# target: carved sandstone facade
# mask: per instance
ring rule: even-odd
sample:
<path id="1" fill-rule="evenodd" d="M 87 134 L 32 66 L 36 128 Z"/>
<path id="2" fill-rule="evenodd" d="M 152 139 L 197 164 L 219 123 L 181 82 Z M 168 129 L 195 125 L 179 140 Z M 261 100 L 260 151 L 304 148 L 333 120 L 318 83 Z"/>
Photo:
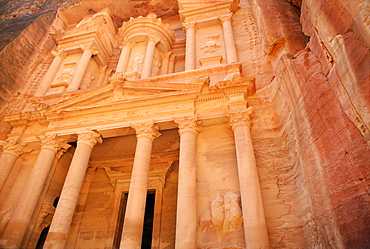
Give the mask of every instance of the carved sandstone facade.
<path id="1" fill-rule="evenodd" d="M 294 132 L 285 134 L 290 126 L 307 128 L 307 132 L 315 132 L 304 121 L 291 117 L 290 103 L 281 104 L 289 93 L 298 99 L 303 98 L 296 90 L 301 75 L 314 69 L 318 65 L 299 70 L 303 56 L 306 38 L 299 32 L 295 44 L 290 44 L 290 34 L 279 40 L 267 23 L 266 6 L 259 1 L 235 0 L 197 1 L 178 0 L 175 12 L 163 13 L 158 6 L 144 15 L 127 14 L 124 6 L 112 1 L 98 1 L 87 11 L 85 1 L 61 8 L 49 30 L 49 47 L 41 64 L 32 68 L 32 76 L 25 84 L 19 109 L 10 106 L 4 119 L 11 128 L 2 144 L 0 184 L 0 248 L 115 248 L 128 249 L 151 248 L 201 249 L 210 248 L 343 248 L 353 245 L 367 245 L 366 239 L 358 235 L 357 243 L 352 243 L 341 223 L 338 208 L 332 206 L 338 199 L 329 182 L 316 189 L 330 173 L 317 170 L 309 171 L 303 162 L 320 165 L 320 154 L 312 148 L 318 146 L 313 137 L 296 139 Z M 366 127 L 356 133 L 357 126 L 350 127 L 361 145 L 358 149 L 364 152 L 355 159 L 359 169 L 353 169 L 356 174 L 364 174 L 369 151 Z M 328 62 L 332 70 L 336 65 L 333 53 Z M 289 15 L 296 15 L 295 8 L 283 0 L 289 7 Z M 366 121 L 369 113 L 359 112 L 360 120 Z M 297 83 L 290 87 L 284 86 L 293 78 Z M 361 213 L 365 217 L 369 206 L 365 204 Z M 367 225 L 362 223 L 358 233 L 366 231 Z M 325 55 L 331 55 L 328 49 L 324 48 Z M 364 188 L 365 180 L 357 187 Z M 282 88 L 274 86 L 282 81 Z M 365 203 L 369 196 L 362 195 Z"/>

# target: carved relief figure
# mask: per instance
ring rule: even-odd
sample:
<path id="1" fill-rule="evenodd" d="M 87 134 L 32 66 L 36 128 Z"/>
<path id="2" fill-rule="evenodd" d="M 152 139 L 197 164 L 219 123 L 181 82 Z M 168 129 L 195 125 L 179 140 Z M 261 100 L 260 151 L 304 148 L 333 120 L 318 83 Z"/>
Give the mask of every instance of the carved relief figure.
<path id="1" fill-rule="evenodd" d="M 127 72 L 140 72 L 141 66 L 142 66 L 142 62 L 143 62 L 141 57 L 137 56 L 132 60 L 132 61 L 128 68 Z"/>
<path id="2" fill-rule="evenodd" d="M 243 228 L 242 211 L 240 205 L 240 195 L 231 191 L 227 191 L 223 197 L 219 194 L 211 201 L 209 210 L 207 209 L 201 213 L 199 221 L 200 231 L 200 248 L 217 248 L 221 246 L 240 248 L 244 248 L 245 244 L 243 237 Z"/>
<path id="3" fill-rule="evenodd" d="M 219 35 L 215 35 L 217 36 L 211 36 L 207 37 L 207 42 L 205 46 L 201 47 L 201 51 L 202 49 L 204 53 L 208 54 L 212 54 L 212 53 L 217 51 L 220 47 L 220 45 L 215 42 L 219 39 Z"/>

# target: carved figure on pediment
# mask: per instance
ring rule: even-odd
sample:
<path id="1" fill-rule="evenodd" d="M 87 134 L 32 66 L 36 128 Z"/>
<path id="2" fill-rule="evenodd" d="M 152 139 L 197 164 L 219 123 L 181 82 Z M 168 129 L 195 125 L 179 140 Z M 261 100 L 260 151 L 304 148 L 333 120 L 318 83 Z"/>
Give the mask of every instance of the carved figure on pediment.
<path id="1" fill-rule="evenodd" d="M 240 195 L 231 191 L 227 191 L 223 197 L 219 194 L 210 202 L 210 207 L 202 212 L 199 219 L 199 230 L 200 248 L 215 248 L 224 247 L 243 248 L 245 247 L 243 226 L 242 213 L 240 202 Z"/>

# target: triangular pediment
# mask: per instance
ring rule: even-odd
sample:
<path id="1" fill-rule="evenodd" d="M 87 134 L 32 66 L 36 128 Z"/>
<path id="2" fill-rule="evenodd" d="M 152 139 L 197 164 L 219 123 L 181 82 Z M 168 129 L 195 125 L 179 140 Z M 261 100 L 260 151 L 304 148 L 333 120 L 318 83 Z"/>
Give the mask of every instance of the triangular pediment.
<path id="1" fill-rule="evenodd" d="M 200 91 L 205 81 L 192 83 L 170 83 L 136 82 L 123 81 L 119 82 L 116 82 L 100 88 L 84 90 L 81 90 L 75 93 L 68 93 L 57 96 L 50 96 L 42 98 L 34 99 L 31 102 L 40 113 L 45 113 L 76 110 L 116 104 L 118 103 L 147 101 L 174 96 L 181 94 L 192 93 Z"/>

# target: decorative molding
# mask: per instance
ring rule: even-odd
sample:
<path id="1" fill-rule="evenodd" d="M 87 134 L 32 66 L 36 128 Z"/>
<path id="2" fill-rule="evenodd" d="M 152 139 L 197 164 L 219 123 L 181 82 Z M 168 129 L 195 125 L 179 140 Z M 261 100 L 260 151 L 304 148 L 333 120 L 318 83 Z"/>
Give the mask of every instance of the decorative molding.
<path id="1" fill-rule="evenodd" d="M 201 130 L 200 126 L 201 122 L 202 121 L 197 121 L 197 116 L 192 116 L 194 117 L 185 117 L 181 119 L 178 119 L 174 118 L 174 122 L 178 125 L 180 137 L 183 133 L 192 133 L 196 134 L 200 132 Z"/>
<path id="2" fill-rule="evenodd" d="M 77 144 L 85 144 L 91 147 L 92 148 L 98 143 L 102 143 L 102 139 L 100 134 L 98 132 L 92 131 L 86 131 L 78 133 L 77 132 L 78 138 Z"/>
<path id="3" fill-rule="evenodd" d="M 241 111 L 241 110 L 234 112 L 225 114 L 227 115 L 229 124 L 233 131 L 234 129 L 240 126 L 246 126 L 251 127 L 252 125 L 252 121 L 251 123 L 253 109 L 252 106 L 249 107 L 245 110 Z"/>
<path id="4" fill-rule="evenodd" d="M 154 121 L 152 121 L 148 123 L 134 124 L 132 124 L 131 127 L 134 128 L 138 139 L 142 137 L 146 137 L 151 139 L 153 142 L 153 140 L 161 135 L 158 131 L 159 130 L 159 126 L 154 125 Z"/>

